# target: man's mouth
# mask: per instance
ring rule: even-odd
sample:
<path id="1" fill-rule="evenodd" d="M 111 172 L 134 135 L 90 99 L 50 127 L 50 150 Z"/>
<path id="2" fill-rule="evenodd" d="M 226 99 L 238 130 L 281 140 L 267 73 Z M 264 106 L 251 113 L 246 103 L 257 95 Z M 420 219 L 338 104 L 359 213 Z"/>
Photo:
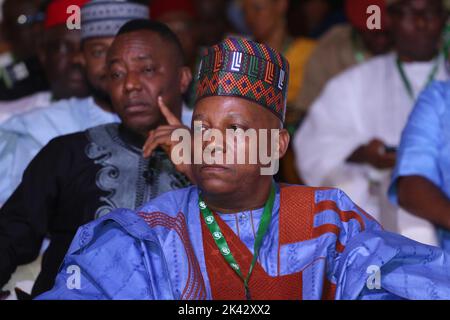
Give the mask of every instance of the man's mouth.
<path id="1" fill-rule="evenodd" d="M 125 110 L 130 113 L 140 112 L 144 112 L 149 110 L 150 108 L 151 110 L 151 106 L 150 104 L 145 102 L 140 102 L 139 101 L 135 102 L 127 103 L 125 106 Z"/>
<path id="2" fill-rule="evenodd" d="M 221 172 L 228 171 L 231 169 L 228 167 L 223 165 L 215 164 L 207 165 L 209 164 L 205 164 L 201 166 L 200 171 L 205 172 Z"/>
<path id="3" fill-rule="evenodd" d="M 70 72 L 67 78 L 71 82 L 84 82 L 85 80 L 85 79 L 82 73 L 78 72 Z"/>

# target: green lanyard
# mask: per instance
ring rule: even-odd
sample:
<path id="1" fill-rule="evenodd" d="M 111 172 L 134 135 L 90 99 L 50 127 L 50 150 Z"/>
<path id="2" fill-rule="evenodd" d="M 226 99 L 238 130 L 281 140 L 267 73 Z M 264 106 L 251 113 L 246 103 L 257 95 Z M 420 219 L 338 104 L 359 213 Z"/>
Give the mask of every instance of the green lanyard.
<path id="1" fill-rule="evenodd" d="M 198 203 L 199 207 L 205 222 L 219 250 L 232 269 L 237 273 L 239 277 L 243 280 L 244 284 L 245 293 L 247 300 L 251 299 L 248 283 L 252 272 L 258 258 L 260 248 L 262 244 L 262 241 L 269 227 L 271 219 L 275 196 L 275 187 L 272 185 L 269 197 L 265 204 L 263 214 L 258 229 L 254 245 L 254 254 L 247 276 L 244 278 L 240 267 L 233 256 L 225 238 L 222 233 L 211 211 L 202 199 L 200 193 Z"/>
<path id="2" fill-rule="evenodd" d="M 401 62 L 399 58 L 397 58 L 396 62 L 398 71 L 399 71 L 401 78 L 408 93 L 408 94 L 412 100 L 415 100 L 414 93 L 412 86 L 408 78 L 407 77 L 403 67 L 403 63 Z M 434 66 L 431 72 L 425 85 L 425 87 L 433 81 L 435 77 L 438 70 L 439 58 L 437 58 Z"/>
<path id="3" fill-rule="evenodd" d="M 359 64 L 365 61 L 366 59 L 364 53 L 358 47 L 358 36 L 356 30 L 352 30 L 351 38 L 353 53 L 354 51 L 354 57 L 357 63 Z"/>

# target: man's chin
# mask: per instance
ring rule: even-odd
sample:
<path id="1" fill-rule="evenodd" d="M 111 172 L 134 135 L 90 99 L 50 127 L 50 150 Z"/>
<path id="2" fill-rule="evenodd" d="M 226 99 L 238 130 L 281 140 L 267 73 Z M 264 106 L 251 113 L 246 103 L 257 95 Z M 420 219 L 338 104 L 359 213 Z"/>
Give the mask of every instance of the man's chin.
<path id="1" fill-rule="evenodd" d="M 73 83 L 67 87 L 68 89 L 68 93 L 65 95 L 69 98 L 70 97 L 84 98 L 89 96 L 90 94 L 90 92 L 84 83 Z"/>
<path id="2" fill-rule="evenodd" d="M 122 118 L 122 120 L 127 127 L 134 130 L 134 131 L 143 132 L 147 132 L 157 128 L 160 124 L 161 120 L 159 117 L 149 117 L 144 115 L 137 114 L 133 115 Z"/>
<path id="3" fill-rule="evenodd" d="M 236 188 L 235 183 L 231 182 L 229 179 L 225 179 L 218 177 L 214 177 L 208 176 L 210 177 L 200 177 L 198 184 L 200 189 L 204 192 L 210 194 L 228 194 L 233 193 L 233 192 Z"/>

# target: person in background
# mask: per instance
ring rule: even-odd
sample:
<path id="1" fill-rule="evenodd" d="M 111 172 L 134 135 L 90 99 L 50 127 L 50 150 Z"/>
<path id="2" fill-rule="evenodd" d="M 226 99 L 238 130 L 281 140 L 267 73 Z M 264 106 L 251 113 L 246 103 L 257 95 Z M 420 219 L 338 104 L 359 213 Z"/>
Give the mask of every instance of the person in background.
<path id="1" fill-rule="evenodd" d="M 46 107 L 57 101 L 74 97 L 81 98 L 89 96 L 89 89 L 86 83 L 86 78 L 81 61 L 80 30 L 69 30 L 66 26 L 65 21 L 58 21 L 62 19 L 61 12 L 66 9 L 66 1 L 57 0 L 49 3 L 46 9 L 43 31 L 33 36 L 40 39 L 36 54 L 39 58 L 39 64 L 43 69 L 44 77 L 48 83 L 48 88 L 39 88 L 39 92 L 25 96 L 16 100 L 0 102 L 0 123 L 4 122 L 13 116 L 35 109 Z M 73 4 L 81 6 L 87 1 L 72 1 Z M 38 74 L 36 70 L 31 73 L 33 78 Z M 38 78 L 38 82 L 42 83 L 45 81 Z"/>
<path id="2" fill-rule="evenodd" d="M 319 39 L 331 28 L 335 25 L 345 22 L 345 16 L 342 9 L 342 1 L 330 0 L 304 0 L 300 1 L 294 0 L 290 0 L 291 4 L 292 10 L 289 10 L 288 17 L 290 31 L 299 36 L 305 36 L 314 39 Z"/>
<path id="3" fill-rule="evenodd" d="M 349 23 L 335 26 L 319 39 L 316 47 L 310 57 L 305 66 L 304 79 L 304 83 L 293 105 L 297 114 L 297 118 L 301 120 L 307 112 L 310 106 L 319 95 L 328 81 L 335 76 L 345 70 L 353 66 L 368 60 L 374 56 L 387 53 L 392 49 L 392 40 L 386 27 L 386 19 L 385 0 L 357 0 L 359 1 L 345 0 L 345 7 L 346 13 Z M 369 5 L 377 5 L 381 10 L 381 30 L 369 30 L 367 27 L 367 20 L 369 16 L 366 12 Z"/>
<path id="4" fill-rule="evenodd" d="M 10 49 L 9 54 L 3 53 L 0 65 L 0 101 L 8 101 L 18 99 L 49 88 L 45 76 L 45 69 L 41 64 L 37 55 L 40 44 L 38 41 L 40 36 L 43 18 L 40 9 L 40 0 L 5 0 L 2 5 L 2 9 L 3 19 L 1 25 L 2 36 L 8 44 Z"/>
<path id="5" fill-rule="evenodd" d="M 48 236 L 50 243 L 42 258 L 42 269 L 33 288 L 33 296 L 50 289 L 63 257 L 78 227 L 96 218 L 101 217 L 118 208 L 128 208 L 135 209 L 161 193 L 188 185 L 188 179 L 177 170 L 162 150 L 156 150 L 149 159 L 144 159 L 141 148 L 150 131 L 164 124 L 158 105 L 158 95 L 173 107 L 171 111 L 190 125 L 190 113 L 183 112 L 182 95 L 191 79 L 190 69 L 184 65 L 182 50 L 177 38 L 168 28 L 159 23 L 146 20 L 135 20 L 122 30 L 129 30 L 123 35 L 119 34 L 112 45 L 117 30 L 132 16 L 148 16 L 147 7 L 120 1 L 114 2 L 101 0 L 88 3 L 82 9 L 83 45 L 90 52 L 100 52 L 99 57 L 87 56 L 88 64 L 93 63 L 105 65 L 106 53 L 111 45 L 111 57 L 108 64 L 108 88 L 114 108 L 123 124 L 107 124 L 91 128 L 86 131 L 63 136 L 51 140 L 35 157 L 25 171 L 20 185 L 0 210 L 0 257 L 0 286 L 3 286 L 17 266 L 31 261 L 36 258 L 44 238 Z M 150 25 L 151 31 L 142 32 L 131 29 L 136 25 Z"/>
<path id="6" fill-rule="evenodd" d="M 290 65 L 291 75 L 289 86 L 289 90 L 287 116 L 287 123 L 295 122 L 291 114 L 291 105 L 294 101 L 296 96 L 303 84 L 303 73 L 304 65 L 309 57 L 315 45 L 314 41 L 304 38 L 294 38 L 288 33 L 286 15 L 288 8 L 288 1 L 284 0 L 243 0 L 243 9 L 248 26 L 255 41 L 266 44 L 285 55 Z"/>
<path id="7" fill-rule="evenodd" d="M 293 106 L 296 96 L 301 89 L 303 84 L 303 78 L 304 66 L 312 51 L 315 45 L 314 41 L 301 37 L 296 39 L 290 35 L 287 28 L 287 21 L 286 16 L 289 4 L 287 0 L 243 0 L 243 9 L 248 26 L 254 39 L 258 42 L 263 43 L 282 53 L 287 59 L 290 65 L 291 75 L 289 85 L 289 94 L 287 99 L 286 124 L 288 129 L 292 134 L 297 121 Z M 281 167 L 278 179 L 291 183 L 300 183 L 295 170 L 295 164 L 292 151 L 290 148 L 287 155 L 281 162 Z"/>
<path id="8" fill-rule="evenodd" d="M 227 18 L 228 0 L 194 0 L 197 14 L 197 19 L 196 21 L 198 29 L 198 36 L 199 46 L 206 47 L 221 41 L 229 34 L 234 32 L 233 28 Z"/>
<path id="9" fill-rule="evenodd" d="M 338 186 L 351 196 L 357 204 L 369 212 L 382 223 L 387 230 L 402 233 L 409 227 L 407 223 L 401 223 L 402 216 L 397 207 L 391 205 L 387 197 L 387 192 L 391 173 L 396 161 L 396 151 L 400 141 L 401 133 L 410 114 L 417 96 L 433 80 L 444 80 L 448 78 L 444 57 L 440 53 L 440 43 L 441 35 L 447 16 L 441 0 L 389 0 L 387 4 L 389 22 L 394 42 L 394 52 L 379 56 L 352 68 L 331 79 L 313 105 L 294 138 L 294 147 L 297 158 L 297 167 L 306 183 L 317 186 Z M 422 242 L 422 232 L 416 232 L 407 236 Z"/>
<path id="10" fill-rule="evenodd" d="M 194 0 L 175 0 L 171 1 L 161 0 L 153 0 L 150 4 L 150 13 L 151 19 L 164 23 L 176 34 L 182 45 L 187 63 L 190 68 L 193 75 L 197 69 L 198 59 L 201 50 L 199 46 L 198 21 L 197 23 L 198 16 L 197 14 Z M 184 95 L 184 100 L 187 106 L 192 109 L 194 93 L 193 91 L 194 85 L 194 81 L 192 81 L 188 89 Z"/>
<path id="11" fill-rule="evenodd" d="M 435 236 L 438 244 L 447 251 L 450 251 L 450 150 L 449 142 L 450 132 L 450 82 L 436 81 L 421 94 L 402 134 L 396 165 L 389 190 L 389 198 L 395 205 L 399 205 L 410 213 L 427 220 L 436 227 Z"/>
<path id="12" fill-rule="evenodd" d="M 197 58 L 197 54 L 199 53 L 198 42 L 198 32 L 196 22 L 197 15 L 194 0 L 173 0 L 169 1 L 161 0 L 152 0 L 150 4 L 150 18 L 156 20 L 165 24 L 176 34 L 180 41 L 188 64 L 191 68 L 191 71 L 194 72 L 196 68 Z"/>
<path id="13" fill-rule="evenodd" d="M 89 46 L 84 46 L 81 53 L 81 43 L 84 39 L 82 33 L 80 38 L 80 30 L 73 29 L 68 32 L 74 32 L 66 37 L 64 41 L 60 41 L 58 37 L 53 37 L 49 48 L 57 51 L 49 57 L 54 66 L 59 64 L 67 66 L 66 75 L 61 74 L 62 83 L 54 83 L 57 88 L 61 87 L 61 91 L 69 90 L 64 84 L 75 89 L 88 90 L 87 82 L 98 90 L 91 92 L 95 95 L 84 98 L 74 98 L 59 100 L 45 108 L 41 108 L 17 115 L 0 124 L 0 176 L 0 206 L 5 202 L 19 184 L 23 173 L 28 164 L 39 151 L 43 147 L 53 138 L 61 135 L 84 130 L 100 124 L 120 121 L 118 117 L 111 109 L 110 103 L 104 98 L 108 95 L 103 93 L 105 86 L 104 72 L 102 68 L 104 64 L 104 58 L 100 57 L 92 63 L 86 64 L 85 55 L 94 55 Z M 47 11 L 46 25 L 57 33 L 61 30 L 66 29 L 67 7 L 77 3 L 81 7 L 85 4 L 85 0 L 76 1 L 72 0 L 56 0 L 51 2 Z M 67 56 L 63 52 L 71 52 L 66 58 L 77 61 L 75 65 L 63 63 L 59 60 Z M 60 70 L 59 67 L 55 67 L 53 71 Z M 55 44 L 60 48 L 54 48 Z M 86 74 L 86 80 L 82 74 Z"/>

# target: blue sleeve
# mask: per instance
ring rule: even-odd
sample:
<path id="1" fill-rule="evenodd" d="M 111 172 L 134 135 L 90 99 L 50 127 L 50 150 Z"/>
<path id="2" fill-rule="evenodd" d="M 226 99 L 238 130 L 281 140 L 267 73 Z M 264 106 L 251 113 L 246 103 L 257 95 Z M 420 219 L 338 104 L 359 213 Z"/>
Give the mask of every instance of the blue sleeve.
<path id="1" fill-rule="evenodd" d="M 399 177 L 405 176 L 418 175 L 428 179 L 437 186 L 441 186 L 441 177 L 438 165 L 438 158 L 441 141 L 440 123 L 443 113 L 447 106 L 446 92 L 450 87 L 450 83 L 438 82 L 434 82 L 421 94 L 410 116 L 402 135 L 401 141 L 397 155 L 397 161 L 388 194 L 391 201 L 396 204 L 398 203 L 397 194 L 397 182 Z"/>
<path id="2" fill-rule="evenodd" d="M 420 300 L 431 300 L 450 299 L 450 257 L 446 252 L 439 248 L 422 244 L 402 236 L 388 232 L 367 230 L 353 238 L 340 258 L 337 273 L 338 277 L 336 295 L 336 299 L 397 299 Z"/>
<path id="3" fill-rule="evenodd" d="M 57 276 L 54 287 L 49 291 L 41 295 L 36 299 L 47 300 L 57 300 L 62 299 L 66 300 L 77 299 L 89 300 L 110 299 L 172 299 L 165 263 L 160 248 L 157 243 L 133 237 L 121 224 L 110 219 L 101 221 L 97 220 L 80 228 L 77 233 L 66 256 Z"/>
<path id="4" fill-rule="evenodd" d="M 25 135 L 21 135 L 14 132 L 10 132 L 0 129 L 0 205 L 6 202 L 6 201 L 14 191 L 21 181 L 23 173 L 30 162 L 42 146 L 38 145 L 33 139 Z"/>
<path id="5" fill-rule="evenodd" d="M 348 300 L 354 299 L 375 300 L 414 299 L 450 299 L 450 255 L 439 248 L 422 244 L 397 234 L 384 231 L 377 222 L 360 208 L 343 192 L 337 189 L 329 189 L 316 192 L 316 199 L 318 203 L 327 199 L 334 201 L 341 212 L 341 223 L 333 222 L 341 229 L 340 241 L 344 248 L 342 253 L 336 250 L 332 268 L 332 278 L 336 285 L 336 294 L 334 298 Z"/>

